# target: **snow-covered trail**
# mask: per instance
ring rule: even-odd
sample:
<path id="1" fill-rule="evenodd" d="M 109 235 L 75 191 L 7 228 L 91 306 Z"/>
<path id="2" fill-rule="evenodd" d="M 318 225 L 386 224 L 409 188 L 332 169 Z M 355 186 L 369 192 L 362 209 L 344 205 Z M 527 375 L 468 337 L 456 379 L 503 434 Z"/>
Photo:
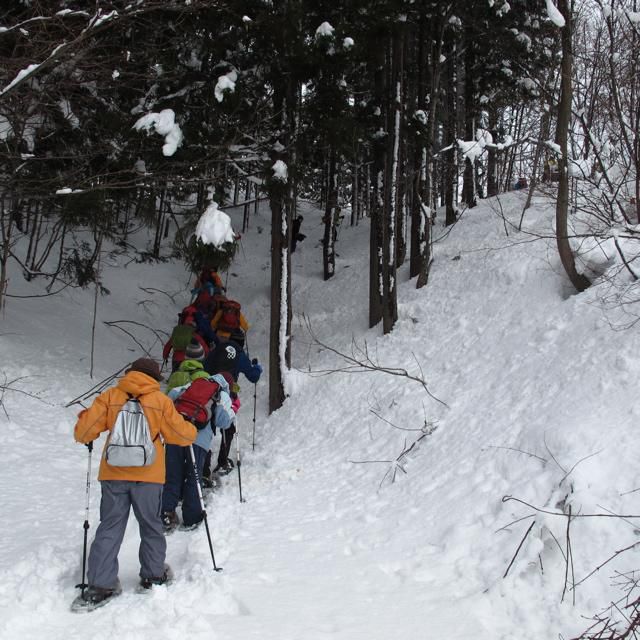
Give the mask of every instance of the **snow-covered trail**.
<path id="1" fill-rule="evenodd" d="M 169 536 L 167 559 L 177 574 L 174 585 L 136 596 L 138 534 L 132 517 L 120 557 L 123 597 L 84 617 L 67 612 L 80 572 L 87 453 L 71 437 L 75 410 L 60 406 L 87 388 L 91 292 L 76 292 L 38 314 L 38 302 L 10 305 L 2 345 L 8 378 L 20 377 L 49 404 L 7 395 L 9 437 L 0 449 L 0 481 L 4 513 L 0 551 L 0 636 L 3 640 L 70 639 L 208 638 L 279 640 L 424 638 L 441 637 L 471 640 L 568 636 L 586 626 L 580 617 L 608 598 L 607 582 L 588 584 L 583 608 L 559 605 L 564 567 L 560 551 L 549 542 L 549 529 L 562 539 L 562 523 L 540 520 L 505 581 L 502 576 L 531 520 L 500 530 L 529 512 L 500 499 L 507 493 L 550 508 L 564 495 L 564 477 L 581 458 L 598 452 L 571 472 L 575 500 L 589 510 L 600 504 L 631 513 L 635 494 L 619 495 L 640 485 L 632 426 L 639 416 L 633 399 L 640 363 L 630 355 L 640 347 L 635 333 L 612 331 L 591 296 L 567 296 L 552 243 L 513 233 L 505 238 L 503 223 L 486 204 L 469 212 L 436 248 L 429 286 L 417 292 L 401 270 L 398 325 L 389 337 L 367 328 L 367 227 L 341 229 L 335 278 L 321 282 L 321 214 L 307 207 L 303 230 L 307 237 L 293 256 L 294 317 L 292 394 L 280 411 L 266 416 L 267 381 L 257 385 L 256 450 L 251 450 L 254 387 L 241 379 L 242 504 L 235 471 L 206 499 L 217 563 L 225 569 L 214 575 L 204 529 Z M 100 320 L 134 319 L 169 330 L 179 306 L 187 302 L 185 272 L 175 265 L 159 264 L 109 270 L 106 281 L 113 294 L 100 302 Z M 269 246 L 267 211 L 254 218 L 228 278 L 230 294 L 239 299 L 253 327 L 248 337 L 251 356 L 266 361 L 268 340 Z M 615 545 L 629 544 L 636 534 L 631 526 L 624 533 L 606 524 L 575 524 L 576 572 L 584 574 Z M 340 360 L 308 335 L 301 314 L 308 319 L 318 340 L 345 353 L 367 351 L 374 362 L 424 375 L 435 401 L 414 381 L 381 373 L 321 373 L 340 367 Z M 96 379 L 104 378 L 137 355 L 136 347 L 113 328 L 98 333 Z M 528 214 L 527 224 L 548 232 L 550 213 L 541 203 Z M 94 465 L 90 522 L 94 531 L 98 517 L 97 459 Z M 518 194 L 505 197 L 505 211 L 518 220 Z M 139 284 L 174 296 L 140 294 Z M 425 421 L 436 431 L 421 438 Z M 420 438 L 408 455 L 401 453 Z"/>

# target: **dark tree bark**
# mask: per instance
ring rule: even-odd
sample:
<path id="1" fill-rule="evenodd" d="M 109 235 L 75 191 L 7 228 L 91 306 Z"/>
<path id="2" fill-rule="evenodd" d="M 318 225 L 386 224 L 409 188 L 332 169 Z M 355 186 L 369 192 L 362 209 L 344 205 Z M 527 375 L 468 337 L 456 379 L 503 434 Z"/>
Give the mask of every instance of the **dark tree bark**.
<path id="1" fill-rule="evenodd" d="M 336 150 L 330 147 L 328 157 L 328 162 L 326 194 L 327 194 L 324 218 L 323 255 L 323 275 L 325 281 L 331 278 L 335 273 L 335 244 L 337 232 L 338 216 L 338 178 L 336 166 Z"/>
<path id="2" fill-rule="evenodd" d="M 384 174 L 386 162 L 386 141 L 379 136 L 374 138 L 372 148 L 372 162 L 370 170 L 372 191 L 370 203 L 370 220 L 369 291 L 369 326 L 373 327 L 381 321 L 383 316 L 383 275 L 384 265 L 382 249 L 385 237 L 383 216 L 384 208 Z M 385 118 L 384 111 L 387 107 L 385 93 L 387 84 L 385 72 L 386 56 L 386 46 L 379 46 L 373 49 L 374 57 L 370 62 L 374 79 L 374 87 L 375 103 L 380 110 L 378 130 L 385 129 Z M 388 36 L 381 29 L 376 40 L 386 42 Z"/>
<path id="3" fill-rule="evenodd" d="M 445 123 L 446 130 L 445 139 L 453 147 L 446 153 L 443 161 L 445 165 L 445 225 L 449 226 L 456 222 L 456 205 L 457 162 L 455 141 L 457 136 L 457 113 L 455 61 L 456 51 L 455 46 L 452 42 L 451 48 L 448 52 L 446 68 L 447 78 L 445 90 L 446 96 L 447 117 Z"/>
<path id="4" fill-rule="evenodd" d="M 402 128 L 402 84 L 404 37 L 404 25 L 398 22 L 395 26 L 391 49 L 391 75 L 388 89 L 387 128 L 387 160 L 385 174 L 385 192 L 383 216 L 383 226 L 384 238 L 382 250 L 383 256 L 383 333 L 389 333 L 397 320 L 397 275 L 396 270 L 397 222 L 399 171 Z"/>
<path id="5" fill-rule="evenodd" d="M 466 27 L 465 32 L 465 44 L 466 48 L 464 58 L 464 104 L 465 140 L 470 141 L 475 140 L 475 93 L 473 77 L 473 72 L 475 64 L 475 54 L 472 41 L 473 35 L 470 29 Z M 475 169 L 474 163 L 467 159 L 464 165 L 464 173 L 462 195 L 462 199 L 466 206 L 470 208 L 475 207 L 477 203 L 476 198 Z"/>
<path id="6" fill-rule="evenodd" d="M 588 288 L 591 284 L 588 278 L 577 272 L 575 265 L 575 258 L 569 241 L 568 222 L 569 194 L 568 159 L 568 132 L 571 114 L 572 90 L 572 12 L 570 6 L 570 0 L 559 0 L 558 8 L 566 20 L 561 32 L 562 52 L 561 77 L 561 94 L 558 109 L 558 114 L 556 134 L 556 142 L 560 147 L 562 156 L 559 161 L 559 175 L 558 194 L 556 208 L 556 234 L 558 251 L 564 268 L 571 282 L 578 291 L 582 291 Z"/>

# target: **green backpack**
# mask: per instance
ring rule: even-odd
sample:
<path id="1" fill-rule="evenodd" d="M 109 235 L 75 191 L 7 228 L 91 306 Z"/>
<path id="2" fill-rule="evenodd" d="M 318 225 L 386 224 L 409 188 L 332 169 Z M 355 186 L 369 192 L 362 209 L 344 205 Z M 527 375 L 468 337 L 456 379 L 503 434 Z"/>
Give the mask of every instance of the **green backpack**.
<path id="1" fill-rule="evenodd" d="M 193 337 L 195 329 L 192 325 L 180 324 L 173 329 L 171 336 L 171 341 L 174 351 L 184 351 L 190 343 Z"/>
<path id="2" fill-rule="evenodd" d="M 177 387 L 186 385 L 198 378 L 205 377 L 209 377 L 209 374 L 204 370 L 201 362 L 193 360 L 185 360 L 180 365 L 177 371 L 171 374 L 167 382 L 167 392 Z"/>

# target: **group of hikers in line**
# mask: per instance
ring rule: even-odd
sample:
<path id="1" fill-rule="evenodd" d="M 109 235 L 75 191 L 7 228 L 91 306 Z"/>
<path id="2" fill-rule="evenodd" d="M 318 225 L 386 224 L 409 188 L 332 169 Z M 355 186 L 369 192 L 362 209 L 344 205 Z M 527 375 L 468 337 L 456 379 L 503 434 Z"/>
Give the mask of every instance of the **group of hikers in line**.
<path id="1" fill-rule="evenodd" d="M 131 507 L 138 521 L 140 533 L 140 588 L 145 589 L 167 583 L 172 577 L 171 569 L 165 562 L 167 544 L 165 536 L 180 524 L 177 509 L 181 502 L 182 528 L 196 528 L 205 516 L 201 486 L 211 486 L 213 474 L 226 474 L 234 467 L 229 454 L 236 428 L 236 414 L 240 407 L 238 377 L 242 373 L 251 384 L 258 382 L 263 369 L 256 359 L 251 360 L 244 349 L 248 324 L 237 302 L 229 299 L 218 273 L 214 269 L 203 268 L 192 291 L 193 302 L 181 311 L 179 321 L 162 351 L 165 364 L 171 359 L 171 372 L 164 392 L 159 385 L 164 379 L 159 363 L 148 357 L 136 359 L 115 386 L 101 393 L 90 406 L 79 414 L 74 433 L 76 441 L 90 446 L 103 431 L 110 431 L 101 458 L 98 478 L 101 484 L 100 522 L 88 555 L 87 583 L 82 585 L 78 608 L 100 606 L 122 591 L 118 578 L 118 556 Z M 218 429 L 222 435 L 215 467 L 212 461 L 212 444 Z"/>

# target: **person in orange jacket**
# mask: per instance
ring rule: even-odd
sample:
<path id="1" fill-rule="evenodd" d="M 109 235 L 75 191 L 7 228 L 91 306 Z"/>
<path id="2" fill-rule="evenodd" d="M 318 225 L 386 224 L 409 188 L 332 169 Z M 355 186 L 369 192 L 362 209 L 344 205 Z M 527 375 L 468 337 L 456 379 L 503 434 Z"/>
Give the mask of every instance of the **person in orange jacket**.
<path id="1" fill-rule="evenodd" d="M 150 437 L 155 447 L 155 459 L 149 466 L 131 467 L 110 466 L 105 457 L 107 442 L 103 451 L 98 478 L 101 483 L 100 523 L 91 546 L 88 562 L 88 588 L 83 591 L 84 600 L 89 604 L 96 606 L 121 592 L 118 576 L 118 554 L 124 535 L 131 506 L 139 524 L 141 541 L 139 550 L 141 586 L 145 588 L 165 583 L 170 576 L 170 569 L 165 563 L 166 545 L 160 513 L 163 486 L 165 481 L 165 455 L 163 442 L 186 447 L 196 441 L 197 429 L 177 412 L 172 402 L 160 389 L 159 382 L 163 379 L 158 364 L 151 359 L 141 358 L 132 363 L 116 386 L 108 389 L 97 397 L 91 406 L 80 413 L 74 431 L 75 441 L 88 445 L 103 432 L 112 430 L 119 412 L 130 397 L 138 398 L 148 424 Z"/>

